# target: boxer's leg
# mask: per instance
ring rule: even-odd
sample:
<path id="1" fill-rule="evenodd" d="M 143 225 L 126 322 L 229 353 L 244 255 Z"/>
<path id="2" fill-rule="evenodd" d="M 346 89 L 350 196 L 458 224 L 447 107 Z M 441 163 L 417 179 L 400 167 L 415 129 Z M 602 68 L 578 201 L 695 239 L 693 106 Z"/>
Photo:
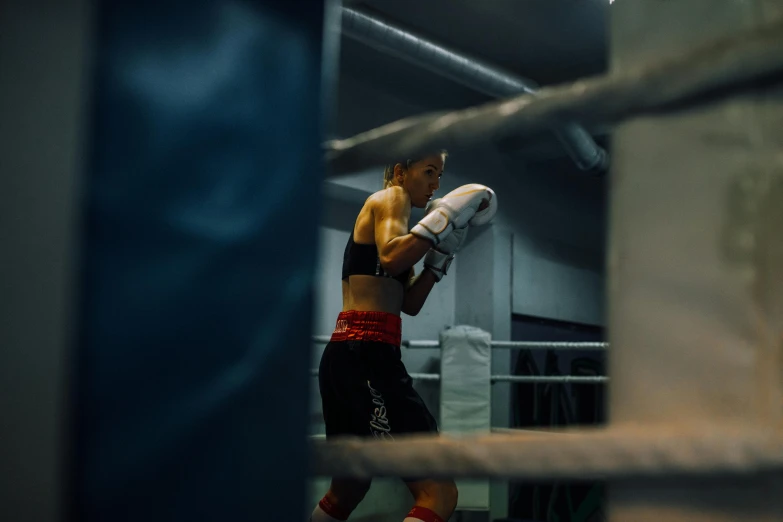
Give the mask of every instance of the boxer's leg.
<path id="1" fill-rule="evenodd" d="M 385 365 L 385 378 L 375 383 L 376 388 L 373 392 L 383 402 L 387 419 L 385 423 L 389 428 L 391 436 L 407 433 L 430 433 L 434 434 L 438 433 L 437 423 L 418 392 L 413 388 L 413 382 L 401 361 L 399 357 L 394 361 L 387 361 Z M 414 506 L 405 518 L 405 522 L 443 522 L 449 519 L 456 508 L 458 497 L 457 487 L 453 480 L 435 480 L 423 478 L 409 478 L 404 480 L 414 499 Z"/>
<path id="2" fill-rule="evenodd" d="M 327 437 L 346 435 L 368 436 L 368 432 L 362 425 L 361 418 L 357 418 L 357 408 L 361 410 L 362 399 L 354 397 L 361 394 L 366 377 L 354 354 L 345 341 L 331 341 L 326 347 L 322 356 L 319 371 L 319 385 L 322 401 L 322 406 Z M 334 479 L 331 482 L 329 489 L 313 511 L 309 522 L 330 522 L 346 520 L 364 498 L 371 485 L 371 481 L 346 478 Z"/>
<path id="3" fill-rule="evenodd" d="M 443 522 L 449 519 L 456 507 L 458 498 L 458 490 L 453 480 L 419 480 L 406 483 L 414 498 L 414 506 L 403 522 Z"/>
<path id="4" fill-rule="evenodd" d="M 324 522 L 345 521 L 363 499 L 370 488 L 371 480 L 343 479 L 332 479 L 329 490 L 316 507 L 311 517 L 310 522 Z"/>
<path id="5" fill-rule="evenodd" d="M 404 522 L 442 522 L 448 520 L 456 508 L 458 497 L 458 490 L 453 480 L 414 479 L 405 481 L 407 486 L 414 498 L 414 506 L 406 518 Z M 437 423 L 409 380 L 408 385 L 401 388 L 392 400 L 393 405 L 402 404 L 401 411 L 399 415 L 402 419 L 400 430 L 413 433 L 437 433 Z M 395 399 L 401 396 L 404 400 L 399 402 Z"/>

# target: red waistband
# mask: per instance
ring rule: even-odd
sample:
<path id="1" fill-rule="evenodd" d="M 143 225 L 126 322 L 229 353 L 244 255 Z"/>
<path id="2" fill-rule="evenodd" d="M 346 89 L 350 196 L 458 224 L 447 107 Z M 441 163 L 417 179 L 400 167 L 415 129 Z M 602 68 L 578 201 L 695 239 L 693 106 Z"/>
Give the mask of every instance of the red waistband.
<path id="1" fill-rule="evenodd" d="M 401 317 L 390 313 L 371 311 L 346 311 L 339 314 L 334 332 L 331 337 L 331 341 L 361 340 L 382 342 L 397 346 L 401 345 Z"/>

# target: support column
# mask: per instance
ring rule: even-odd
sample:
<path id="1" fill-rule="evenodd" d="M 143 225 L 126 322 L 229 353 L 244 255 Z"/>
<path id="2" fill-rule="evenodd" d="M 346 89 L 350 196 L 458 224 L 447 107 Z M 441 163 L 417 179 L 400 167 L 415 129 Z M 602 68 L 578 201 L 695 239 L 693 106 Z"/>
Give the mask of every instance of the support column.
<path id="1" fill-rule="evenodd" d="M 491 333 L 493 340 L 510 340 L 511 333 L 512 247 L 511 234 L 498 224 L 469 230 L 469 239 L 456 257 L 455 324 L 474 326 Z M 491 427 L 508 427 L 510 423 L 510 384 L 500 383 L 492 386 Z M 490 520 L 508 516 L 508 482 L 492 481 L 490 493 Z M 492 374 L 510 374 L 511 354 L 509 350 L 492 350 Z"/>
<path id="2" fill-rule="evenodd" d="M 609 268 L 610 366 L 610 415 L 612 425 L 628 423 L 721 430 L 720 425 L 741 424 L 767 430 L 779 429 L 781 418 L 781 351 L 783 347 L 783 169 L 779 156 L 783 146 L 783 89 L 761 89 L 715 103 L 658 116 L 637 118 L 619 127 L 614 134 Z M 754 27 L 783 14 L 782 0 L 749 0 L 741 2 L 694 0 L 679 2 L 618 0 L 612 7 L 612 67 L 616 71 L 629 69 L 711 40 Z M 610 485 L 611 520 L 619 522 L 781 521 L 783 514 L 783 491 L 779 477 L 732 476 L 685 480 L 672 477 Z"/>

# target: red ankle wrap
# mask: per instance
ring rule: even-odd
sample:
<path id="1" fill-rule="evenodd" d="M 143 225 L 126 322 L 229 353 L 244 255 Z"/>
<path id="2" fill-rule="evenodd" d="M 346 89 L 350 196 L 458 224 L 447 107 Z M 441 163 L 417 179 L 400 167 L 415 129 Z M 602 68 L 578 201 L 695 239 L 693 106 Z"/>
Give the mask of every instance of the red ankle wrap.
<path id="1" fill-rule="evenodd" d="M 326 513 L 331 517 L 341 521 L 346 521 L 350 515 L 350 513 L 335 506 L 325 497 L 319 502 L 319 507 Z"/>
<path id="2" fill-rule="evenodd" d="M 427 508 L 423 507 L 416 506 L 408 513 L 408 517 L 420 519 L 424 522 L 445 522 L 441 517 L 431 510 Z"/>

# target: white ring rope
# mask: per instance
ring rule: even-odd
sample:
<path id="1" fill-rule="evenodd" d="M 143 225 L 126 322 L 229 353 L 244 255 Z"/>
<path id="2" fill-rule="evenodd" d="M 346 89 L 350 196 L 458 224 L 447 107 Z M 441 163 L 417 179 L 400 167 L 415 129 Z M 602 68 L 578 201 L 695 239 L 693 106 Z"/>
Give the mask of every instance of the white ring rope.
<path id="1" fill-rule="evenodd" d="M 606 383 L 609 379 L 605 376 L 574 376 L 570 375 L 560 376 L 517 375 L 492 375 L 490 380 L 494 383 L 500 382 L 519 383 L 558 383 L 589 384 Z"/>
<path id="2" fill-rule="evenodd" d="M 502 375 L 492 375 L 490 378 L 491 383 L 503 382 L 516 383 L 561 383 L 565 384 L 569 383 L 578 384 L 595 384 L 608 382 L 608 377 L 604 376 L 573 376 L 569 375 L 563 376 L 511 375 Z M 441 374 L 429 373 L 415 373 L 408 373 L 413 380 L 424 381 L 441 381 Z M 311 376 L 318 377 L 318 369 L 311 369 Z"/>
<path id="3" fill-rule="evenodd" d="M 413 380 L 428 381 L 440 381 L 440 374 L 428 373 L 417 373 L 409 373 L 409 375 Z M 310 373 L 312 377 L 318 377 L 319 373 L 318 369 L 311 369 Z"/>
<path id="4" fill-rule="evenodd" d="M 439 348 L 440 345 L 439 341 L 428 340 L 412 341 L 408 340 L 404 340 L 400 343 L 402 347 L 413 348 Z M 312 337 L 313 342 L 317 344 L 327 344 L 330 340 L 330 335 L 316 335 Z"/>
<path id="5" fill-rule="evenodd" d="M 573 350 L 592 350 L 605 349 L 609 347 L 609 343 L 601 342 L 567 342 L 545 341 L 491 341 L 492 348 L 500 349 L 504 348 L 509 349 L 527 349 L 529 348 Z"/>
<path id="6" fill-rule="evenodd" d="M 491 347 L 499 349 L 531 349 L 535 348 L 546 349 L 571 350 L 596 350 L 609 348 L 609 344 L 604 342 L 568 342 L 546 341 L 491 341 Z M 403 340 L 401 346 L 409 348 L 440 348 L 440 342 L 436 340 L 421 340 L 415 341 Z M 329 342 L 331 336 L 325 335 L 313 336 L 313 342 L 317 344 L 325 344 Z"/>

